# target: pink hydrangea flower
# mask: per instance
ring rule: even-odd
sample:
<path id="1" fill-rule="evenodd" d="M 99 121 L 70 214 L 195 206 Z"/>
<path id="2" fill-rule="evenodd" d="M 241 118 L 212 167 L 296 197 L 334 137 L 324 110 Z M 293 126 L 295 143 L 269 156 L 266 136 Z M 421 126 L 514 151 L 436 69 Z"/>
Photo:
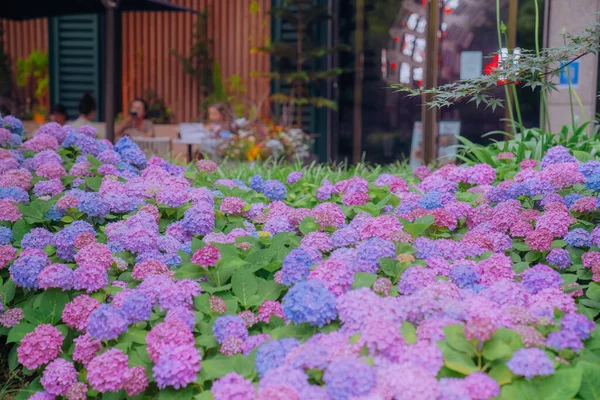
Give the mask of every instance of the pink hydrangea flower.
<path id="1" fill-rule="evenodd" d="M 140 366 L 136 366 L 127 370 L 124 377 L 124 388 L 127 395 L 132 397 L 140 394 L 147 388 L 148 384 L 148 377 L 145 368 Z"/>
<path id="2" fill-rule="evenodd" d="M 25 335 L 21 341 L 20 345 L 17 349 L 17 354 L 19 362 L 29 369 L 35 369 L 42 365 L 47 363 L 57 358 L 61 351 L 61 347 L 64 339 L 60 331 L 51 325 L 47 324 L 41 324 L 36 327 L 34 331 Z"/>
<path id="3" fill-rule="evenodd" d="M 41 383 L 45 390 L 49 393 L 56 396 L 65 395 L 70 388 L 77 380 L 77 372 L 73 364 L 61 358 L 59 358 L 49 363 L 45 370 L 41 379 Z"/>
<path id="4" fill-rule="evenodd" d="M 210 267 L 214 267 L 218 262 L 221 256 L 219 249 L 214 245 L 210 244 L 196 250 L 191 258 L 191 262 L 198 265 L 202 266 L 204 268 Z"/>
<path id="5" fill-rule="evenodd" d="M 22 215 L 15 203 L 9 199 L 0 199 L 0 221 L 16 222 L 18 220 L 22 218 Z"/>
<path id="6" fill-rule="evenodd" d="M 83 294 L 76 297 L 71 301 L 65 305 L 62 314 L 62 319 L 69 327 L 74 328 L 81 332 L 85 332 L 89 315 L 98 308 L 100 307 L 100 302 L 97 300 L 87 295 Z"/>
<path id="7" fill-rule="evenodd" d="M 102 344 L 101 340 L 92 338 L 89 334 L 85 334 L 74 339 L 75 344 L 73 354 L 73 360 L 77 361 L 81 363 L 86 367 L 93 358 L 100 352 L 102 348 Z"/>
<path id="8" fill-rule="evenodd" d="M 116 392 L 123 388 L 125 382 L 125 378 L 128 371 L 128 357 L 121 350 L 113 348 L 93 358 L 87 365 L 87 380 L 92 388 L 102 393 L 107 392 Z"/>

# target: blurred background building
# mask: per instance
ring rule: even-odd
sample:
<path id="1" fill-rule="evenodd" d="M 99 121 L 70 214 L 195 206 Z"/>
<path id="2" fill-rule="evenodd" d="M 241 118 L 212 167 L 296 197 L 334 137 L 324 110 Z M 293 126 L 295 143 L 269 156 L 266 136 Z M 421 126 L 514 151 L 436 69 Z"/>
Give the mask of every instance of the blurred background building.
<path id="1" fill-rule="evenodd" d="M 398 82 L 415 87 L 424 83 L 428 0 L 312 0 L 312 7 L 322 7 L 330 15 L 312 26 L 308 35 L 312 45 L 333 48 L 305 64 L 306 71 L 341 71 L 321 81 L 307 82 L 306 89 L 311 94 L 328 100 L 333 107 L 303 106 L 301 116 L 293 116 L 291 123 L 301 121 L 303 129 L 315 135 L 315 152 L 321 160 L 351 159 L 356 150 L 356 134 L 361 136 L 360 152 L 366 152 L 366 160 L 384 163 L 409 157 L 414 134 L 418 133 L 421 114 L 420 100 L 396 93 L 388 85 Z M 265 113 L 277 114 L 281 111 L 268 102 L 269 93 L 291 93 L 293 85 L 265 77 L 281 68 L 277 52 L 258 51 L 273 42 L 298 44 L 298 32 L 288 23 L 268 11 L 285 5 L 285 0 L 171 0 L 177 4 L 202 11 L 200 16 L 187 13 L 129 13 L 119 16 L 117 105 L 125 111 L 130 100 L 138 96 L 148 97 L 161 121 L 171 124 L 202 119 L 206 103 L 215 87 L 216 74 L 229 93 Z M 95 96 L 100 107 L 97 119 L 103 120 L 103 16 L 80 15 L 20 22 L 2 21 L 4 50 L 10 59 L 10 72 L 0 70 L 4 98 L 0 106 L 21 117 L 42 120 L 51 104 L 63 103 L 72 117 L 77 117 L 77 104 L 84 92 Z M 497 33 L 495 0 L 440 0 L 438 83 L 442 84 L 480 75 L 493 60 L 487 56 L 499 50 Z M 539 0 L 541 22 L 540 41 L 551 46 L 561 45 L 561 30 L 577 33 L 597 18 L 600 0 Z M 481 134 L 504 128 L 505 111 L 477 108 L 472 104 L 460 104 L 439 111 L 440 133 L 459 134 L 477 142 L 488 140 Z M 598 58 L 590 54 L 578 62 L 577 90 L 588 119 L 596 114 Z M 535 41 L 535 9 L 533 0 L 511 0 L 518 11 L 509 30 L 514 29 L 516 47 L 533 49 Z M 525 126 L 539 126 L 539 95 L 521 87 L 518 91 Z M 549 98 L 551 124 L 554 129 L 568 119 L 568 93 L 564 90 Z M 509 25 L 509 0 L 501 0 L 501 20 Z M 341 44 L 349 45 L 346 49 L 336 48 Z"/>

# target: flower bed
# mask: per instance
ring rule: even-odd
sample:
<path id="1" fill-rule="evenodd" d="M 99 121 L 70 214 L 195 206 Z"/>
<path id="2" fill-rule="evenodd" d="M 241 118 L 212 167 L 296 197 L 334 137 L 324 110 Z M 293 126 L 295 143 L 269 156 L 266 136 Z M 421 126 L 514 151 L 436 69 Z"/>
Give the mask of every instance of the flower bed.
<path id="1" fill-rule="evenodd" d="M 282 181 L 255 176 L 245 181 L 224 178 L 213 161 L 202 160 L 186 169 L 157 158 L 146 159 L 133 142 L 124 138 L 115 145 L 93 138 L 95 131 L 86 127 L 74 131 L 49 123 L 21 146 L 19 121 L 5 117 L 0 127 L 0 178 L 0 334 L 7 343 L 8 368 L 29 383 L 17 397 L 83 399 L 87 396 L 117 399 L 133 396 L 187 399 L 491 399 L 594 399 L 600 372 L 600 337 L 594 321 L 600 310 L 600 228 L 596 227 L 600 161 L 578 162 L 565 148 L 552 147 L 540 162 L 506 160 L 502 169 L 513 168 L 511 179 L 498 182 L 495 169 L 485 163 L 462 168 L 450 164 L 434 172 L 421 166 L 412 177 L 381 174 L 370 181 L 358 176 L 333 182 L 313 180 L 321 174 L 306 170 L 292 172 Z"/>

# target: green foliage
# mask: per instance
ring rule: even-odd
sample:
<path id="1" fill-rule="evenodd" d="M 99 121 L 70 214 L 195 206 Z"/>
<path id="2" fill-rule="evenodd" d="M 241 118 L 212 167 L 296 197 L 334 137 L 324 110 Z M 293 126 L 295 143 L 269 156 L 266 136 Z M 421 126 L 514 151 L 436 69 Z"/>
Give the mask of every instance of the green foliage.
<path id="1" fill-rule="evenodd" d="M 33 50 L 27 58 L 19 58 L 16 63 L 17 81 L 17 85 L 24 88 L 30 81 L 32 77 L 34 80 L 36 98 L 40 101 L 48 92 L 49 84 L 49 76 L 48 53 L 37 50 Z"/>
<path id="2" fill-rule="evenodd" d="M 166 105 L 164 99 L 160 98 L 156 92 L 150 89 L 147 89 L 144 94 L 144 98 L 145 98 L 148 104 L 148 111 L 147 116 L 152 119 L 152 122 L 156 124 L 168 124 L 171 122 L 172 114 L 172 109 Z"/>
<path id="3" fill-rule="evenodd" d="M 461 81 L 432 88 L 423 87 L 416 89 L 400 84 L 391 85 L 400 92 L 407 92 L 409 97 L 428 95 L 432 99 L 425 104 L 431 107 L 447 107 L 457 102 L 465 100 L 473 102 L 478 106 L 482 104 L 493 109 L 503 106 L 504 100 L 495 97 L 490 92 L 499 86 L 519 82 L 533 91 L 537 89 L 548 93 L 556 90 L 556 86 L 551 79 L 557 77 L 564 66 L 590 53 L 596 53 L 600 48 L 600 23 L 597 23 L 577 35 L 564 34 L 566 44 L 562 46 L 542 49 L 538 55 L 535 51 L 522 49 L 520 54 L 510 54 L 502 59 L 497 70 L 488 75 Z"/>
<path id="4" fill-rule="evenodd" d="M 280 41 L 270 42 L 253 50 L 253 52 L 267 53 L 274 57 L 274 64 L 270 73 L 256 72 L 252 75 L 292 85 L 291 89 L 273 93 L 270 98 L 272 102 L 284 105 L 290 116 L 284 117 L 291 122 L 292 118 L 292 110 L 296 110 L 295 125 L 302 126 L 302 108 L 306 105 L 311 105 L 318 108 L 328 108 L 333 109 L 337 107 L 336 103 L 312 93 L 317 82 L 335 79 L 345 71 L 340 69 L 322 70 L 318 69 L 316 61 L 329 54 L 348 50 L 348 46 L 344 45 L 329 47 L 319 45 L 316 33 L 320 24 L 330 17 L 327 7 L 315 6 L 312 1 L 304 0 L 292 0 L 279 7 L 273 7 L 268 11 L 272 17 L 278 19 L 281 24 L 287 25 L 296 33 L 296 43 L 291 43 Z"/>
<path id="5" fill-rule="evenodd" d="M 208 13 L 205 9 L 198 17 L 193 35 L 193 42 L 189 52 L 189 57 L 172 49 L 170 53 L 179 60 L 182 66 L 184 71 L 194 79 L 196 83 L 196 89 L 201 99 L 206 99 L 213 90 L 213 64 L 212 49 L 213 41 L 209 39 L 208 24 Z"/>

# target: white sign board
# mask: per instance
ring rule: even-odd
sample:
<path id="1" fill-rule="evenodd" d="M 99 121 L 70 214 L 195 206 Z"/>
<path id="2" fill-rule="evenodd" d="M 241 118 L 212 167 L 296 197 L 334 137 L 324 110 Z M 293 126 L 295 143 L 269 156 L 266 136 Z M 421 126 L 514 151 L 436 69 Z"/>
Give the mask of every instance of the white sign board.
<path id="1" fill-rule="evenodd" d="M 460 80 L 475 78 L 482 75 L 482 65 L 483 53 L 479 51 L 462 51 L 460 59 Z"/>

